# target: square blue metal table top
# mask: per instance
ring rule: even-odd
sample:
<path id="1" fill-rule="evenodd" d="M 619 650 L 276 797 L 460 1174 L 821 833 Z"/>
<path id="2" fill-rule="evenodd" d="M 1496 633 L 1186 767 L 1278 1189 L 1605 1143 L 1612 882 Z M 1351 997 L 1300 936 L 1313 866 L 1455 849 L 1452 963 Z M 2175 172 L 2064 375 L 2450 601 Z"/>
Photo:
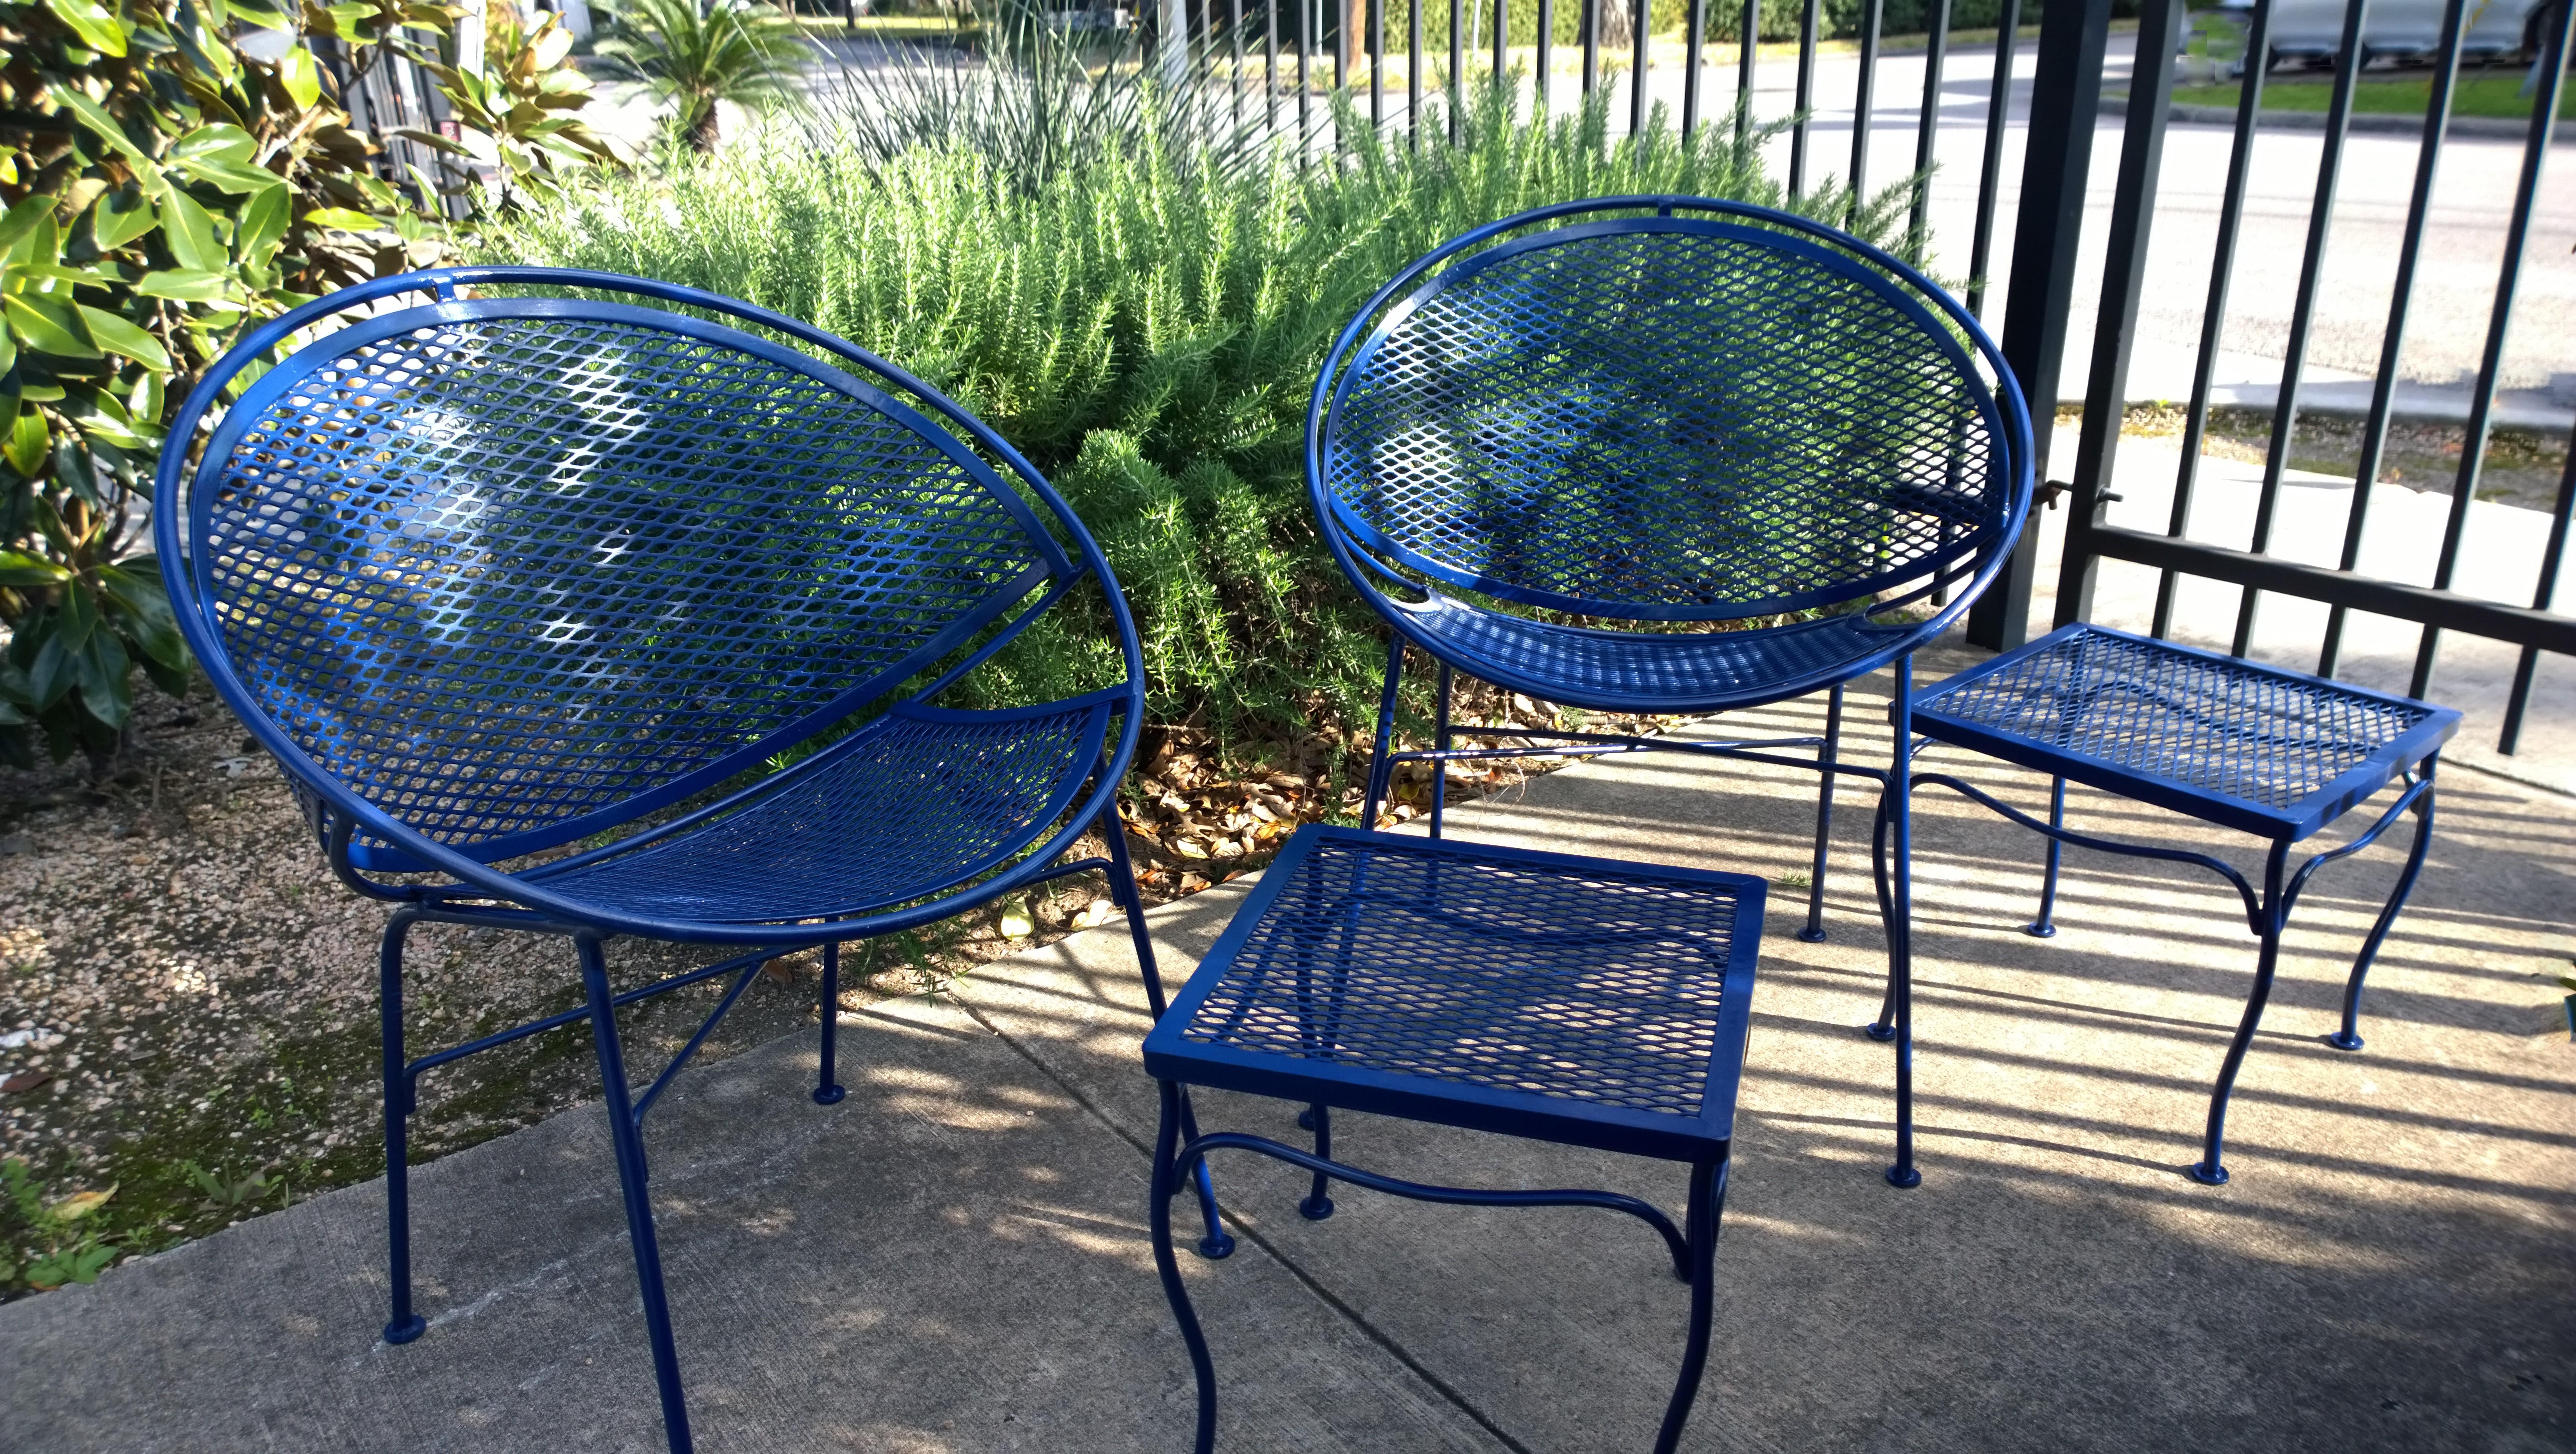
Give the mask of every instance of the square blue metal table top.
<path id="1" fill-rule="evenodd" d="M 1766 889 L 1756 877 L 1310 825 L 1296 833 L 1143 1045 L 1147 1069 L 1157 1078 L 1669 1159 L 1696 1161 L 1731 1138 Z"/>
<path id="2" fill-rule="evenodd" d="M 2457 730 L 2461 713 L 2426 702 L 2085 623 L 2075 623 L 1947 679 L 1913 698 L 1915 731 L 2030 768 L 2272 839 L 2298 841 L 2316 832 L 2439 749 Z"/>

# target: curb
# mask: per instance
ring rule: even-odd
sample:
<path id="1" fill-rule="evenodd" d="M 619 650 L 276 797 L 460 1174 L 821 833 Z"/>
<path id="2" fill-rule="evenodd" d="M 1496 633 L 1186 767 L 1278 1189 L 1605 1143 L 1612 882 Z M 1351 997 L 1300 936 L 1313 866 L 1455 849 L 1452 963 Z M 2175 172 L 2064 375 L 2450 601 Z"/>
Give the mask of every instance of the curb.
<path id="1" fill-rule="evenodd" d="M 2528 122 L 2508 118 L 2452 116 L 2446 129 L 2445 137 L 2484 137 L 2521 138 L 2528 135 Z M 2424 124 L 2422 116 L 2399 113 L 2354 112 L 2346 123 L 2350 132 L 2421 135 Z M 2322 132 L 2328 119 L 2325 111 L 2265 110 L 2259 114 L 2260 130 Z M 2233 129 L 2237 118 L 2235 108 L 2176 104 L 2167 111 L 2169 125 L 2221 126 Z M 2100 102 L 2101 115 L 2126 117 L 2127 97 L 2105 95 Z M 2553 143 L 2566 145 L 2576 138 L 2553 135 Z"/>

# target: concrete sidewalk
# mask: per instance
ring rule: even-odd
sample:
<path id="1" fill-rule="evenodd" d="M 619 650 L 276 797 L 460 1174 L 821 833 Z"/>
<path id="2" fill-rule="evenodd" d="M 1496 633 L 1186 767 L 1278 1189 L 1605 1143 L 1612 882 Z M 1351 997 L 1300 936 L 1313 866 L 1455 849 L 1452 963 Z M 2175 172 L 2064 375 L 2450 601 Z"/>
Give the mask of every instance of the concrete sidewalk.
<path id="1" fill-rule="evenodd" d="M 1876 1008 L 1884 947 L 1867 902 L 1864 793 L 1845 796 L 1825 945 L 1794 940 L 1796 887 L 1775 891 L 1719 1270 L 1720 1324 L 1690 1449 L 2564 1449 L 2576 1440 L 2576 1050 L 2549 1027 L 2576 862 L 2576 803 L 2455 769 L 2422 887 L 2375 973 L 2358 1057 L 2323 1047 L 2345 965 L 2403 853 L 2403 840 L 2327 870 L 2300 908 L 2275 1001 L 2236 1098 L 2227 1188 L 2182 1178 L 2253 958 L 2232 891 L 2163 866 L 2072 853 L 2059 938 L 2023 937 L 2039 861 L 2032 840 L 1940 794 L 1923 799 L 1918 904 L 1922 1187 L 1887 1188 L 1889 1053 L 1852 1029 Z M 843 1106 L 809 1103 L 812 1043 L 800 1036 L 684 1077 L 649 1127 L 678 1336 L 702 1449 L 1126 1451 L 1186 1448 L 1192 1387 L 1141 1233 L 1152 1088 L 1136 1066 L 1143 998 L 1123 933 L 1107 929 L 984 968 L 958 995 L 849 1016 Z M 654 1449 L 660 1436 L 603 1123 L 596 1106 L 438 1162 L 415 1174 L 426 1339 L 384 1348 L 381 1186 L 343 1191 L 0 1313 L 0 1450 Z M 1222 1265 L 1185 1257 L 1222 1376 L 1225 1449 L 1603 1451 L 1646 1447 L 1678 1354 L 1684 1297 L 1641 1228 L 1594 1212 L 1434 1208 L 1344 1189 L 1327 1223 L 1294 1215 L 1300 1177 L 1241 1157 L 1218 1166 L 1243 1249 Z M 1785 875 L 1804 870 L 1810 777 L 1652 757 L 1573 768 L 1458 816 L 1462 836 Z M 1679 1168 L 1353 1116 L 1337 1119 L 1337 1150 L 1357 1163 L 1460 1185 L 1608 1185 L 1679 1208 Z M 1241 898 L 1233 884 L 1158 913 L 1163 970 L 1177 985 Z M 2209 846 L 2191 825 L 2079 791 L 2076 825 Z M 1291 1106 L 1210 1095 L 1206 1123 L 1293 1137 Z M 1947 750 L 1931 758 L 2028 806 L 2045 784 Z M 1878 699 L 1858 694 L 1853 755 L 1884 760 Z M 1746 713 L 1740 731 L 1809 728 L 1819 703 Z"/>

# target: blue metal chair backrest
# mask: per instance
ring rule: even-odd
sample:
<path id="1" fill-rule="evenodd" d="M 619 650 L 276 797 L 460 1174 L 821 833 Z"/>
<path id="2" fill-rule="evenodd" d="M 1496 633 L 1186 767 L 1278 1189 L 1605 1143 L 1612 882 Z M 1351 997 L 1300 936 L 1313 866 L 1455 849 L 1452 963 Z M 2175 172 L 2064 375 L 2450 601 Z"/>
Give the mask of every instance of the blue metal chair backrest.
<path id="1" fill-rule="evenodd" d="M 1476 593 L 1485 609 L 1537 608 L 1631 622 L 1738 621 L 1877 599 L 1873 614 L 1961 586 L 1958 607 L 1993 573 L 2028 504 L 2028 418 L 1998 351 L 1948 294 L 1887 253 L 1801 218 L 1744 204 L 1674 197 L 1621 197 L 1540 209 L 1477 230 L 1431 253 L 1394 278 L 1356 318 L 1327 361 L 1309 420 L 1309 470 L 1316 511 L 1345 567 L 1364 592 Z"/>
<path id="2" fill-rule="evenodd" d="M 242 369 L 312 325 L 404 292 L 433 295 L 324 333 L 251 380 L 214 426 L 183 490 L 178 450 L 163 460 L 159 540 L 184 631 L 219 686 L 302 785 L 361 829 L 354 864 L 379 871 L 426 867 L 434 845 L 486 864 L 587 838 L 715 786 L 947 664 L 932 692 L 981 661 L 1086 573 L 1110 580 L 1096 547 L 1042 478 L 986 428 L 905 373 L 808 326 L 714 295 L 633 279 L 549 269 L 483 268 L 386 279 L 297 310 L 245 342 L 191 397 L 172 435 L 183 440 Z M 1133 749 L 1142 661 L 1122 602 L 1107 591 L 1129 678 L 1118 763 Z M 460 286 L 607 290 L 692 311 L 583 297 L 454 297 Z"/>

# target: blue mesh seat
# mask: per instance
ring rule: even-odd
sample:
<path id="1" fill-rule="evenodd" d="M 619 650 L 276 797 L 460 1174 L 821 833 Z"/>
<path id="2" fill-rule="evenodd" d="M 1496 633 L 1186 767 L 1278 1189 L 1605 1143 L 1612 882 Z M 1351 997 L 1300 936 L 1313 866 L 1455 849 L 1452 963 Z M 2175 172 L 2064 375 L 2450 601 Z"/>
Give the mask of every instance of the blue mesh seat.
<path id="1" fill-rule="evenodd" d="M 640 1128 L 645 1112 L 769 958 L 819 945 L 823 962 L 819 1103 L 842 1100 L 835 1069 L 839 943 L 912 929 L 1061 875 L 1102 869 L 1129 916 L 1150 1000 L 1163 1002 L 1112 801 L 1140 731 L 1143 662 L 1133 624 L 1097 545 L 1044 479 L 991 430 L 903 371 L 795 320 L 717 296 L 642 280 L 554 269 L 482 268 L 407 274 L 336 293 L 256 329 L 207 373 L 174 423 L 159 473 L 155 534 L 180 625 L 216 689 L 291 779 L 339 876 L 356 892 L 392 902 L 381 978 L 394 1344 L 422 1334 L 410 1283 L 405 1131 L 421 1074 L 466 1055 L 586 1021 L 601 1065 L 666 1427 L 675 1450 L 691 1446 L 650 1209 Z M 401 1011 L 405 936 L 423 921 L 564 934 L 577 949 L 583 1006 L 415 1059 L 405 1056 Z M 1002 701 L 988 662 L 1051 611 L 1116 640 L 1115 668 L 1058 701 Z M 629 1090 L 616 1006 L 710 979 L 730 980 L 708 1021 L 640 1095 Z M 612 993 L 603 945 L 621 934 L 726 948 L 717 964 Z M 1085 832 L 1099 832 L 1105 856 L 1068 858 Z"/>

